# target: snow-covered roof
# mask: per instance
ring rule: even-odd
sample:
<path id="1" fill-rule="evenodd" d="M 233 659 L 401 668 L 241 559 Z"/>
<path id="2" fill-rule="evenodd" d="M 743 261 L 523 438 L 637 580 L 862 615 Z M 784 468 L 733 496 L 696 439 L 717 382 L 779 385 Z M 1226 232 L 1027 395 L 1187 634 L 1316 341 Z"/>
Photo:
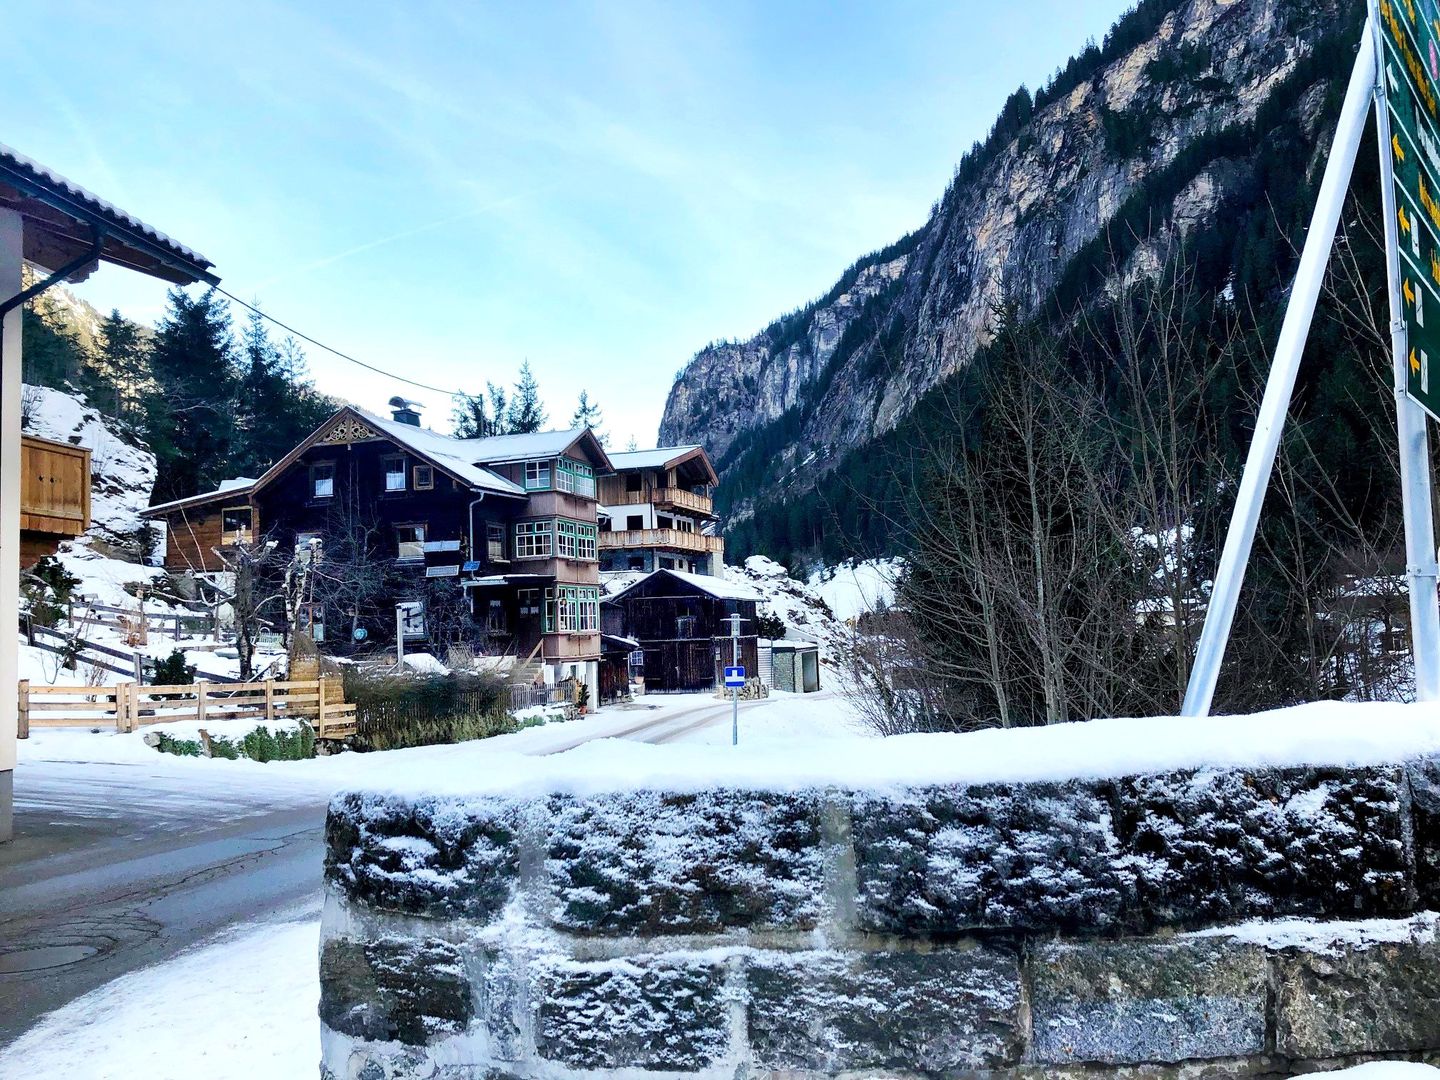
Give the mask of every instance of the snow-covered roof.
<path id="1" fill-rule="evenodd" d="M 644 581 L 661 574 L 672 576 L 718 599 L 753 601 L 759 602 L 765 598 L 747 585 L 724 578 L 662 568 L 636 578 L 608 596 L 607 600 L 617 599 Z"/>
<path id="2" fill-rule="evenodd" d="M 475 461 L 496 464 L 559 456 L 584 436 L 588 429 L 582 428 L 495 436 L 466 440 L 453 440 L 466 446 L 465 453 Z"/>
<path id="3" fill-rule="evenodd" d="M 355 412 L 397 444 L 412 450 L 419 456 L 426 458 L 476 489 L 511 495 L 525 495 L 525 489 L 478 463 L 482 459 L 474 453 L 475 444 L 491 440 L 461 440 L 410 424 L 380 417 L 356 407 Z"/>
<path id="4" fill-rule="evenodd" d="M 149 506 L 142 512 L 142 516 L 153 516 L 157 514 L 190 506 L 202 504 L 215 500 L 224 495 L 240 496 L 246 494 L 252 490 L 256 482 L 253 478 L 238 477 L 222 481 L 216 489 L 210 491 L 160 504 Z"/>
<path id="5" fill-rule="evenodd" d="M 214 265 L 209 259 L 84 188 L 4 144 L 0 144 L 0 182 L 73 218 L 102 227 L 107 234 L 101 257 L 172 281 L 219 280 L 207 271 Z M 133 260 L 135 256 L 158 261 L 161 265 L 139 265 Z"/>
<path id="6" fill-rule="evenodd" d="M 656 448 L 615 453 L 610 454 L 611 463 L 617 471 L 639 468 L 663 468 L 682 456 L 703 448 L 697 444 L 681 446 Z"/>

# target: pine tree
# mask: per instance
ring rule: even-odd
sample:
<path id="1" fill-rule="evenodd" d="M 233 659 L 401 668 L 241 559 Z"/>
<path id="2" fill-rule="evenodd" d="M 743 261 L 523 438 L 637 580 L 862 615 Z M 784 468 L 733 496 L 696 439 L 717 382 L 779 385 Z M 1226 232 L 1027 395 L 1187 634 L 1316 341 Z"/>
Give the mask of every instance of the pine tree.
<path id="1" fill-rule="evenodd" d="M 509 402 L 507 414 L 508 433 L 517 434 L 533 433 L 541 430 L 547 422 L 548 417 L 540 401 L 539 388 L 527 361 L 522 364 L 514 395 Z"/>
<path id="2" fill-rule="evenodd" d="M 257 478 L 325 419 L 333 409 L 334 402 L 315 391 L 308 379 L 304 352 L 290 337 L 277 344 L 268 337 L 262 314 L 251 311 L 244 331 L 234 418 L 239 436 L 230 465 L 231 473 Z"/>
<path id="3" fill-rule="evenodd" d="M 144 397 L 147 440 L 157 457 L 157 477 L 153 497 L 156 502 L 170 501 L 214 489 L 227 475 L 236 433 L 234 414 L 236 383 L 232 362 L 233 341 L 228 309 L 212 289 L 194 298 L 177 288 L 168 294 L 169 307 L 158 328 L 151 356 L 151 369 L 155 384 Z"/>
<path id="4" fill-rule="evenodd" d="M 452 435 L 459 439 L 470 439 L 481 438 L 493 433 L 494 426 L 487 411 L 486 397 L 483 393 L 473 395 L 460 392 L 453 396 L 451 416 Z"/>
<path id="5" fill-rule="evenodd" d="M 602 445 L 606 445 L 608 441 L 608 435 L 600 430 L 603 420 L 603 416 L 600 406 L 589 398 L 587 390 L 581 390 L 575 411 L 571 419 L 571 428 L 577 428 L 584 427 L 592 430 Z"/>
<path id="6" fill-rule="evenodd" d="M 140 326 L 121 315 L 117 308 L 102 321 L 98 346 L 97 365 L 114 385 L 116 393 L 116 412 L 123 417 L 140 411 L 142 393 L 149 380 L 149 344 L 142 335 Z"/>
<path id="7" fill-rule="evenodd" d="M 508 413 L 506 390 L 492 382 L 487 381 L 487 393 L 490 403 L 490 412 L 492 427 L 492 434 L 507 434 L 506 424 Z"/>

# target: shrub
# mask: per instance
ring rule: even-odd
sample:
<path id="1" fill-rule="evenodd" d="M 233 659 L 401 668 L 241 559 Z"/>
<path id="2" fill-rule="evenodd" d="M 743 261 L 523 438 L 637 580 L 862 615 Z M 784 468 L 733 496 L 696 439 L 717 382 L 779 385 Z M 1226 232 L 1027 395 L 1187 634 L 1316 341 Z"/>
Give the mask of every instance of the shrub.
<path id="1" fill-rule="evenodd" d="M 345 700 L 357 704 L 357 733 L 352 745 L 359 750 L 380 750 L 453 743 L 493 736 L 518 730 L 508 713 L 509 694 L 507 681 L 495 674 L 475 673 L 426 676 L 373 676 L 351 667 L 344 672 Z"/>
<path id="2" fill-rule="evenodd" d="M 166 659 L 156 662 L 153 679 L 153 685 L 177 685 L 193 683 L 196 670 L 195 666 L 186 663 L 185 654 L 178 649 L 174 649 Z"/>
<path id="3" fill-rule="evenodd" d="M 250 732 L 238 740 L 229 737 L 212 735 L 210 741 L 210 757 L 231 760 L 243 758 L 260 762 L 304 760 L 314 756 L 315 737 L 313 728 L 302 721 L 295 730 L 274 730 L 259 724 Z M 161 752 L 180 756 L 203 757 L 204 751 L 200 739 L 179 738 L 160 730 L 156 748 Z"/>

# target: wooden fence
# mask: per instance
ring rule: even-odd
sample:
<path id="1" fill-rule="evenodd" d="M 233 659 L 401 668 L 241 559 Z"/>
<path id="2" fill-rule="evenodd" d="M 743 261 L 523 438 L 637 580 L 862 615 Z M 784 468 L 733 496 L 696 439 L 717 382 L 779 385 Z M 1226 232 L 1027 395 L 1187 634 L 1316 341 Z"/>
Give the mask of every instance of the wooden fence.
<path id="1" fill-rule="evenodd" d="M 297 718 L 313 723 L 321 739 L 342 739 L 355 735 L 356 705 L 344 703 L 341 683 L 322 676 L 315 680 L 286 681 L 269 679 L 260 682 L 216 684 L 201 681 L 193 684 L 142 686 L 130 681 L 113 686 L 45 686 L 19 681 L 19 738 L 27 738 L 31 728 L 114 726 L 117 732 L 136 731 L 140 726 L 179 721 Z"/>

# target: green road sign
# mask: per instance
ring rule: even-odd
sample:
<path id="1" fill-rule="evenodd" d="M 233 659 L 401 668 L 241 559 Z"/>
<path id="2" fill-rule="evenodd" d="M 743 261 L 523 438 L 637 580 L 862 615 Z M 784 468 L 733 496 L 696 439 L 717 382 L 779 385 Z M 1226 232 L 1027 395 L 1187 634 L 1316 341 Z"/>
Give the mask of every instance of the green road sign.
<path id="1" fill-rule="evenodd" d="M 1408 393 L 1433 417 L 1440 419 L 1440 89 L 1440 11 L 1435 0 L 1379 0 L 1381 31 L 1381 81 L 1391 129 L 1389 158 L 1393 171 L 1401 285 L 1400 301 L 1407 333 Z"/>

